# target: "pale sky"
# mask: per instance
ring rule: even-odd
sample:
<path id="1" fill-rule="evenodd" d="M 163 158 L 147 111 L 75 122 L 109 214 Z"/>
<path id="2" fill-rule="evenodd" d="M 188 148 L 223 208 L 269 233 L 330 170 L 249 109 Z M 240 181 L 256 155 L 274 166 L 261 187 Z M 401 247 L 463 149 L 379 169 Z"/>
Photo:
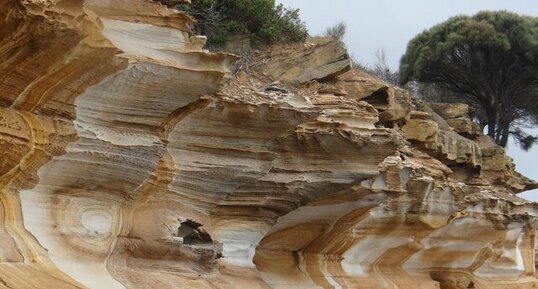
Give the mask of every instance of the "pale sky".
<path id="1" fill-rule="evenodd" d="M 306 23 L 311 35 L 323 34 L 327 28 L 342 20 L 348 27 L 346 36 L 344 40 L 349 50 L 360 63 L 371 64 L 375 63 L 375 52 L 381 48 L 385 50 L 388 62 L 393 69 L 397 69 L 400 58 L 403 54 L 410 39 L 420 32 L 453 16 L 463 14 L 471 15 L 482 10 L 505 10 L 538 17 L 538 0 L 390 0 L 322 0 L 277 0 L 276 3 L 282 3 L 288 7 L 299 8 L 301 12 L 301 17 Z M 512 144 L 509 148 L 509 155 L 513 157 L 519 171 L 528 177 L 538 180 L 538 146 L 529 152 L 523 152 Z M 538 190 L 521 194 L 519 195 L 538 202 Z M 533 132 L 538 135 L 538 127 Z"/>

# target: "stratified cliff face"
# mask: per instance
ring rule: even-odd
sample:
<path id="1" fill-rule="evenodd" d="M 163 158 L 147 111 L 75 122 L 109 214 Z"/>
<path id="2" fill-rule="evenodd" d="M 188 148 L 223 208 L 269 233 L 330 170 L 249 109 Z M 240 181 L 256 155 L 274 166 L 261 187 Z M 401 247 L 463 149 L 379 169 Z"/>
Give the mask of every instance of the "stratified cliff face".
<path id="1" fill-rule="evenodd" d="M 515 172 L 513 162 L 471 122 L 467 105 L 441 104 L 427 105 L 400 90 L 351 68 L 349 58 L 342 44 L 326 39 L 311 39 L 307 43 L 257 51 L 239 74 L 231 75 L 236 56 L 202 50 L 206 38 L 191 35 L 192 17 L 149 0 L 2 0 L 0 10 L 0 288 L 160 288 L 398 288 L 403 289 L 536 288 L 535 255 L 538 206 L 513 195 L 537 184 Z"/>

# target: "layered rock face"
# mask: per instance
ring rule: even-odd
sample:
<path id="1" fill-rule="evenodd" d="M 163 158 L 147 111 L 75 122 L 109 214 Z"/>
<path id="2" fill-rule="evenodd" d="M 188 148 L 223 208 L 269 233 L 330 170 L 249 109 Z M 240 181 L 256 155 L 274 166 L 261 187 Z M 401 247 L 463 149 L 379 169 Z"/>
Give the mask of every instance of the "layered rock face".
<path id="1" fill-rule="evenodd" d="M 192 17 L 148 0 L 83 0 L 79 1 L 39 0 L 2 0 L 0 10 L 0 288 L 398 288 L 402 289 L 537 288 L 535 255 L 538 206 L 514 195 L 538 185 L 517 173 L 511 160 L 476 128 L 470 119 L 468 106 L 424 103 L 401 90 L 351 68 L 349 57 L 342 44 L 326 39 L 311 39 L 307 43 L 259 50 L 239 73 L 232 73 L 236 56 L 202 50 L 206 38 L 191 34 Z"/>

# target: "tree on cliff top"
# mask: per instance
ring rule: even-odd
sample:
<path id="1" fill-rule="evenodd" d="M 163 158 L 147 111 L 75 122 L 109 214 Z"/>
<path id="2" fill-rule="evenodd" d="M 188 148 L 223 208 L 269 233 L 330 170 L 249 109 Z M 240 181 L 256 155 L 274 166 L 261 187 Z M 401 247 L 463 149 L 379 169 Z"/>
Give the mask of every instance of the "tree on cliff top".
<path id="1" fill-rule="evenodd" d="M 198 34 L 207 35 L 209 44 L 218 45 L 223 43 L 231 36 L 237 34 L 248 36 L 253 42 L 269 44 L 273 43 L 294 42 L 303 41 L 308 35 L 306 25 L 299 19 L 299 10 L 285 8 L 282 4 L 276 5 L 274 0 L 192 0 L 192 4 L 178 5 L 176 7 L 187 12 L 197 19 L 196 29 Z"/>
<path id="2" fill-rule="evenodd" d="M 510 134 L 527 150 L 538 141 L 536 137 L 524 133 L 520 126 L 525 123 L 537 124 L 538 117 L 538 18 L 519 15 L 504 11 L 484 11 L 472 16 L 460 16 L 454 17 L 421 33 L 411 40 L 400 63 L 400 83 L 404 84 L 413 80 L 428 84 L 434 84 L 458 98 L 470 104 L 479 112 L 478 119 L 483 128 L 487 127 L 487 132 L 500 146 L 506 146 Z"/>

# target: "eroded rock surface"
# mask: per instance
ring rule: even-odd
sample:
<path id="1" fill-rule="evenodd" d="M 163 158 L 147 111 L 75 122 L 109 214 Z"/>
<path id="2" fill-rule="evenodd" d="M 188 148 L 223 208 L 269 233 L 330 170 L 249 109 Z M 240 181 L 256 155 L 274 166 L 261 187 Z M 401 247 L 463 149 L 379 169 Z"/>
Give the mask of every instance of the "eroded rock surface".
<path id="1" fill-rule="evenodd" d="M 261 51 L 247 72 L 230 73 L 236 56 L 203 50 L 204 38 L 189 31 L 194 19 L 180 11 L 171 10 L 155 1 L 139 0 L 33 1 L 3 0 L 0 9 L 0 288 L 227 288 L 488 288 L 536 288 L 535 267 L 537 205 L 516 197 L 516 193 L 537 187 L 536 183 L 518 174 L 504 150 L 470 128 L 466 108 L 437 105 L 432 108 L 409 94 L 356 70 L 349 71 L 348 55 L 341 43 L 320 39 L 307 43 Z"/>
<path id="2" fill-rule="evenodd" d="M 266 50 L 257 63 L 253 67 L 256 71 L 270 76 L 275 79 L 288 83 L 295 84 L 300 84 L 315 80 L 325 79 L 336 76 L 340 74 L 351 67 L 351 59 L 343 43 L 338 41 L 334 41 L 331 37 L 316 37 L 307 39 L 306 43 L 298 47 L 294 46 L 283 47 L 282 49 L 272 49 Z"/>

